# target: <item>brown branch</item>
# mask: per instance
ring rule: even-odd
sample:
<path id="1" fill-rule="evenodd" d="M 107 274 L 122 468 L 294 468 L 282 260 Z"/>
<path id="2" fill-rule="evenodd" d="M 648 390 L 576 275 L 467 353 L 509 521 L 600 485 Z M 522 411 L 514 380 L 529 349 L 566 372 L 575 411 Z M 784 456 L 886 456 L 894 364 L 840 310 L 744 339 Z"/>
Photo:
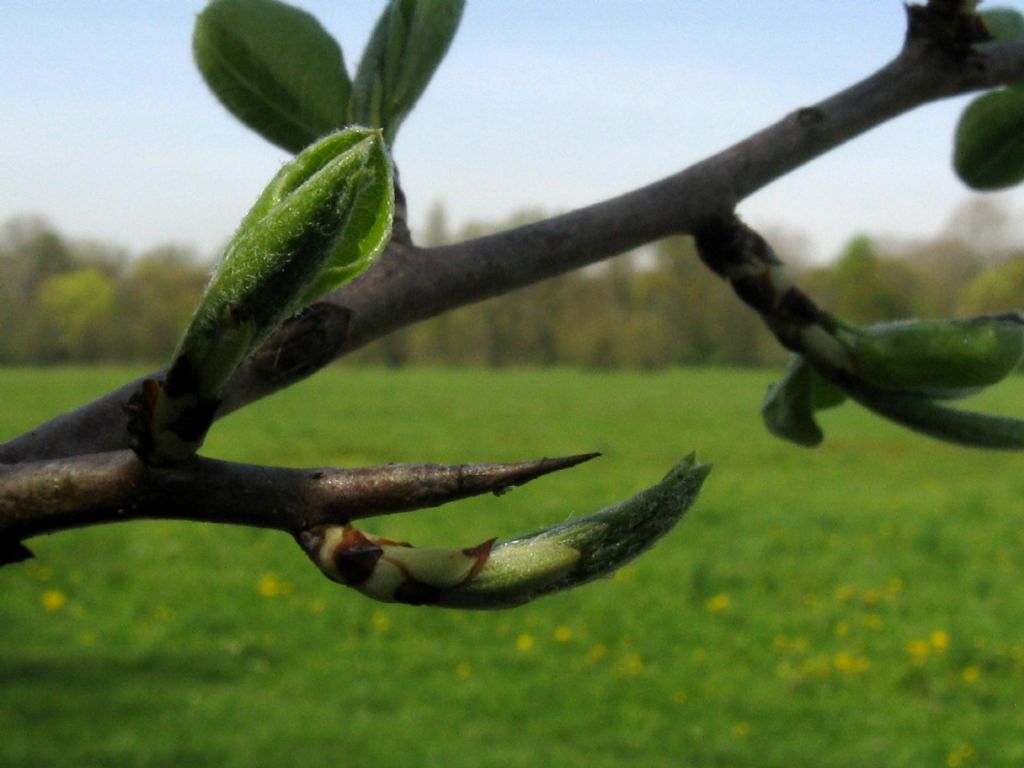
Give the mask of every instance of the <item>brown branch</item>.
<path id="1" fill-rule="evenodd" d="M 673 234 L 689 233 L 711 216 L 731 211 L 738 203 L 767 184 L 853 138 L 909 110 L 939 99 L 1024 79 L 1024 44 L 1008 44 L 958 57 L 928 39 L 911 35 L 900 56 L 865 80 L 816 105 L 799 110 L 724 151 L 660 181 L 621 196 L 548 220 L 448 247 L 420 249 L 403 240 L 392 244 L 373 270 L 331 296 L 329 303 L 291 322 L 235 373 L 219 415 L 223 415 L 291 384 L 329 362 L 395 330 L 437 314 L 567 272 Z M 28 461 L 121 449 L 129 444 L 120 411 L 137 384 L 132 383 L 0 446 L 0 462 Z"/>
<path id="2" fill-rule="evenodd" d="M 487 493 L 498 494 L 542 476 L 590 460 L 598 453 L 509 464 L 438 465 L 434 464 L 399 464 L 353 469 L 291 469 L 240 464 L 199 458 L 172 467 L 147 467 L 129 450 L 62 459 L 0 467 L 0 566 L 4 561 L 2 552 L 18 552 L 13 543 L 41 534 L 98 524 L 143 519 L 177 519 L 278 529 L 294 534 L 311 526 L 342 523 L 381 515 L 439 506 L 445 503 Z"/>

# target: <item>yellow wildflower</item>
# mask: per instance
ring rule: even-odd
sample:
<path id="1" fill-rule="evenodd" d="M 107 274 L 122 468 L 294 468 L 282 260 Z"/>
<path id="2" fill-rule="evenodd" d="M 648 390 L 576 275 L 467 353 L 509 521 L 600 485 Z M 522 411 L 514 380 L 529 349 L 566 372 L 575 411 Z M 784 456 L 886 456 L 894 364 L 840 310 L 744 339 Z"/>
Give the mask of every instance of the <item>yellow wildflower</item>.
<path id="1" fill-rule="evenodd" d="M 728 594 L 720 593 L 708 599 L 706 606 L 707 610 L 714 613 L 725 611 L 731 607 L 731 600 Z"/>
<path id="2" fill-rule="evenodd" d="M 932 632 L 930 638 L 932 646 L 937 652 L 943 652 L 948 649 L 950 640 L 949 636 L 944 630 L 937 630 Z"/>
<path id="3" fill-rule="evenodd" d="M 521 633 L 516 640 L 516 647 L 519 652 L 528 652 L 534 647 L 535 641 L 532 635 L 525 633 Z"/>
<path id="4" fill-rule="evenodd" d="M 387 614 L 382 611 L 374 611 L 371 616 L 371 621 L 375 631 L 380 634 L 384 634 L 391 630 L 391 621 Z"/>
<path id="5" fill-rule="evenodd" d="M 949 754 L 946 761 L 949 768 L 958 768 L 975 755 L 974 749 L 968 744 L 962 744 L 955 750 Z"/>
<path id="6" fill-rule="evenodd" d="M 572 630 L 568 627 L 563 625 L 555 628 L 554 635 L 555 639 L 560 642 L 568 642 L 572 637 Z"/>
<path id="7" fill-rule="evenodd" d="M 923 664 L 928 658 L 931 652 L 931 646 L 929 642 L 922 640 L 912 640 L 907 645 L 907 650 L 915 664 Z"/>
<path id="8" fill-rule="evenodd" d="M 275 574 L 271 573 L 266 573 L 261 577 L 257 583 L 257 591 L 261 596 L 269 598 L 287 594 L 291 591 L 291 587 L 277 578 Z"/>
<path id="9" fill-rule="evenodd" d="M 608 650 L 606 645 L 602 643 L 598 643 L 591 647 L 587 655 L 588 661 L 595 662 L 607 655 Z"/>
<path id="10" fill-rule="evenodd" d="M 61 590 L 48 590 L 41 596 L 41 602 L 44 609 L 51 612 L 55 612 L 63 608 L 67 601 L 67 596 Z"/>
<path id="11" fill-rule="evenodd" d="M 972 683 L 977 681 L 980 676 L 980 671 L 979 667 L 972 665 L 965 667 L 962 671 L 962 677 L 965 682 Z"/>
<path id="12" fill-rule="evenodd" d="M 636 566 L 632 565 L 625 565 L 614 572 L 612 576 L 612 580 L 618 582 L 624 582 L 630 580 L 635 576 Z"/>
<path id="13" fill-rule="evenodd" d="M 837 602 L 847 602 L 853 595 L 853 590 L 850 586 L 842 585 L 837 587 L 834 593 L 834 597 Z"/>
<path id="14" fill-rule="evenodd" d="M 834 656 L 834 665 L 838 671 L 848 674 L 858 674 L 863 672 L 870 667 L 870 662 L 867 658 L 850 653 L 845 651 L 841 651 Z"/>

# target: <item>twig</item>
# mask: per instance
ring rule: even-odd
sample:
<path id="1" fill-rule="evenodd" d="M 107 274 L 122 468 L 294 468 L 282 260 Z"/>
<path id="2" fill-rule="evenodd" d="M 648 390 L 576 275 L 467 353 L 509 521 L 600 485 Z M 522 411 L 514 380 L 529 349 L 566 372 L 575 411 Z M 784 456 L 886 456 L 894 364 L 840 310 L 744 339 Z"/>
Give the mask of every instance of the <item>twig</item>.
<path id="1" fill-rule="evenodd" d="M 436 506 L 485 493 L 498 494 L 542 476 L 583 463 L 599 455 L 589 454 L 508 464 L 469 464 L 463 465 L 399 464 L 353 469 L 291 469 L 240 464 L 200 458 L 168 467 L 147 467 L 129 450 L 0 467 L 0 555 L 8 551 L 7 562 L 24 559 L 25 550 L 16 543 L 37 535 L 91 525 L 142 519 L 175 519 L 243 525 L 281 530 L 293 534 L 315 525 L 344 524 L 354 520 Z"/>

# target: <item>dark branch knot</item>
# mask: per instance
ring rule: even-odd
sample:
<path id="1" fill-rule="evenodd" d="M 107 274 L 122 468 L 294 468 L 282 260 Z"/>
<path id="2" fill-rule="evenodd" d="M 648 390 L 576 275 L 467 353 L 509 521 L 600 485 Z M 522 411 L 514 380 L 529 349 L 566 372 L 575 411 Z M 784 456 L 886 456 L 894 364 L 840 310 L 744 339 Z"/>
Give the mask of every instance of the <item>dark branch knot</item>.
<path id="1" fill-rule="evenodd" d="M 930 0 L 925 5 L 915 4 L 906 6 L 907 22 L 906 48 L 919 47 L 942 53 L 946 57 L 960 63 L 974 55 L 976 44 L 992 41 L 992 37 L 980 16 L 975 13 L 974 7 L 976 3 L 971 0 Z"/>

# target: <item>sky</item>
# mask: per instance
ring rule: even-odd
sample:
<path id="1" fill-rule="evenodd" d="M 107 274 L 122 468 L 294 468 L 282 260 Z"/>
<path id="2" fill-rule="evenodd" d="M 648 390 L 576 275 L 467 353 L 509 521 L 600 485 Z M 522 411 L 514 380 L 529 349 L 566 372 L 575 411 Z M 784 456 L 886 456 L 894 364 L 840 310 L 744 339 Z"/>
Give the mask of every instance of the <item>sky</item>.
<path id="1" fill-rule="evenodd" d="M 558 213 L 602 200 L 669 175 L 864 77 L 899 52 L 905 17 L 900 0 L 718 0 L 468 0 L 461 27 L 445 62 L 396 139 L 395 152 L 415 234 L 436 202 L 443 204 L 453 227 L 472 220 L 500 221 L 527 207 Z M 202 0 L 3 0 L 0 17 L 0 222 L 15 216 L 41 214 L 68 237 L 109 241 L 137 252 L 168 242 L 192 245 L 204 256 L 215 255 L 287 154 L 237 123 L 211 96 L 191 61 L 190 37 Z M 882 238 L 923 239 L 940 235 L 956 209 L 975 196 L 954 177 L 949 162 L 956 119 L 967 100 L 959 98 L 920 108 L 790 174 L 743 202 L 739 210 L 753 225 L 805 236 L 805 259 L 832 259 L 850 237 L 863 231 Z M 351 73 L 383 3 L 378 0 L 302 0 L 296 4 L 314 14 L 339 42 Z M 1017 219 L 1024 210 L 1024 191 L 991 195 Z M 1024 10 L 1024 1 L 997 3 Z"/>

